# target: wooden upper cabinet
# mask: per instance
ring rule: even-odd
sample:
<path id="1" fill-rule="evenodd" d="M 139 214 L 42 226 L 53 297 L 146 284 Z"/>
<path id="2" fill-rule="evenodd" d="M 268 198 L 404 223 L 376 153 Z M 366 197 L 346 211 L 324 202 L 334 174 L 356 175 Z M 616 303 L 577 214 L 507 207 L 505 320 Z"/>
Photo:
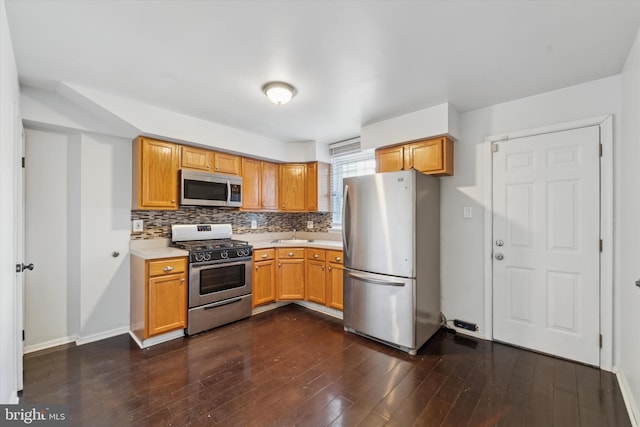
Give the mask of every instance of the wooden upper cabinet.
<path id="1" fill-rule="evenodd" d="M 312 212 L 318 211 L 323 212 L 328 212 L 330 208 L 330 165 L 326 163 L 317 162 L 307 163 L 306 200 L 306 210 Z"/>
<path id="2" fill-rule="evenodd" d="M 404 170 L 404 146 L 395 146 L 393 147 L 385 148 L 376 150 L 375 154 L 376 158 L 376 164 L 377 172 L 390 172 Z"/>
<path id="3" fill-rule="evenodd" d="M 241 175 L 241 157 L 239 156 L 226 153 L 214 152 L 213 171 L 217 173 L 231 174 L 236 175 Z"/>
<path id="4" fill-rule="evenodd" d="M 240 156 L 189 146 L 181 146 L 181 167 L 206 171 L 211 172 L 238 175 L 240 175 L 241 169 L 241 158 Z"/>
<path id="5" fill-rule="evenodd" d="M 253 210 L 257 210 L 261 209 L 261 161 L 247 158 L 242 158 L 242 209 Z"/>
<path id="6" fill-rule="evenodd" d="M 213 152 L 209 150 L 188 146 L 181 146 L 181 167 L 206 171 L 211 171 L 213 160 Z"/>
<path id="7" fill-rule="evenodd" d="M 279 167 L 279 196 L 280 204 L 279 209 L 283 211 L 288 211 L 301 212 L 305 211 L 306 205 L 306 199 L 305 195 L 306 191 L 306 164 L 281 164 Z"/>
<path id="8" fill-rule="evenodd" d="M 407 170 L 412 168 L 426 174 L 435 175 L 453 175 L 453 141 L 446 137 L 440 137 L 424 140 L 416 141 L 402 145 L 379 149 L 376 152 L 377 172 L 387 172 L 403 170 Z"/>
<path id="9" fill-rule="evenodd" d="M 278 172 L 279 168 L 277 164 L 257 160 L 248 158 L 242 158 L 242 175 L 243 181 L 242 192 L 242 209 L 247 210 L 278 210 Z"/>
<path id="10" fill-rule="evenodd" d="M 278 199 L 279 190 L 278 186 L 279 178 L 279 165 L 274 163 L 266 162 L 261 162 L 261 208 L 267 210 L 278 210 Z"/>
<path id="11" fill-rule="evenodd" d="M 444 175 L 453 175 L 453 141 L 447 138 L 443 137 L 429 140 L 420 141 L 406 145 L 404 148 L 405 162 L 405 166 L 408 165 L 407 169 L 413 168 L 425 174 Z"/>
<path id="12" fill-rule="evenodd" d="M 179 146 L 175 144 L 144 137 L 138 137 L 133 141 L 132 148 L 133 165 L 132 169 L 133 175 L 132 204 L 133 209 L 168 210 L 178 210 L 178 190 Z"/>

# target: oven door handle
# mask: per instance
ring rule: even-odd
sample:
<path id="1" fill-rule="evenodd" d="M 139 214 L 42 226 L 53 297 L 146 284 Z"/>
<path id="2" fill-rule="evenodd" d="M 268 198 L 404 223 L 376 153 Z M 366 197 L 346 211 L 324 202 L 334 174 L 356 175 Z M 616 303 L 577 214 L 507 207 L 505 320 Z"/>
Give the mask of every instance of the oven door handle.
<path id="1" fill-rule="evenodd" d="M 204 307 L 204 310 L 208 310 L 235 303 L 239 302 L 243 299 L 241 298 L 236 298 L 231 300 L 227 300 L 220 302 L 214 303 Z"/>

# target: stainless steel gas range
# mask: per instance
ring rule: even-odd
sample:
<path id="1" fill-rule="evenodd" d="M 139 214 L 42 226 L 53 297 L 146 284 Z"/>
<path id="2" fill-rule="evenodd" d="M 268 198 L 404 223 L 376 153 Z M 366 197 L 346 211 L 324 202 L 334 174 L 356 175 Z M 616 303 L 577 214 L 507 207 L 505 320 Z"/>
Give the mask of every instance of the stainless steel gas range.
<path id="1" fill-rule="evenodd" d="M 175 246 L 189 251 L 189 277 L 188 320 L 187 334 L 191 335 L 250 316 L 252 311 L 252 247 L 246 242 L 231 239 L 232 229 L 230 224 L 202 224 L 198 225 L 172 225 L 172 241 Z"/>

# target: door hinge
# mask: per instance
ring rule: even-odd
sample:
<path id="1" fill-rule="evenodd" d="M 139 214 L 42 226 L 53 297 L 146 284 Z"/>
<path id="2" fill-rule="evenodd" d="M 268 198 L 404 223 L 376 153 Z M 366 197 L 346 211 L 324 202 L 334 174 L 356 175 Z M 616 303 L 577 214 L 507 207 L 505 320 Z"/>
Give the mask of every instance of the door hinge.
<path id="1" fill-rule="evenodd" d="M 603 145 L 601 144 L 599 144 L 599 156 L 602 157 L 603 155 Z"/>
<path id="2" fill-rule="evenodd" d="M 22 165 L 22 168 L 25 168 L 25 164 L 26 162 L 25 157 L 22 157 L 21 161 Z"/>
<path id="3" fill-rule="evenodd" d="M 498 150 L 498 144 L 496 143 L 492 143 L 491 148 L 492 153 L 498 152 L 499 148 Z"/>
<path id="4" fill-rule="evenodd" d="M 599 347 L 602 348 L 603 346 L 603 337 L 601 333 L 599 336 Z"/>
<path id="5" fill-rule="evenodd" d="M 22 341 L 25 341 L 25 330 L 22 330 Z"/>
<path id="6" fill-rule="evenodd" d="M 603 252 L 603 241 L 604 240 L 600 239 L 599 244 L 599 251 L 602 252 Z"/>

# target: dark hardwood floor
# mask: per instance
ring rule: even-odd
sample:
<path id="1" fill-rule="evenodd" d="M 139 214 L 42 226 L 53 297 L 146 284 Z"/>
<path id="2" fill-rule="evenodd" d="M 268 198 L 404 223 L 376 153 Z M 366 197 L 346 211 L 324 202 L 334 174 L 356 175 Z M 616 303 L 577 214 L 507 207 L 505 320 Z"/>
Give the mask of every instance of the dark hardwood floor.
<path id="1" fill-rule="evenodd" d="M 343 331 L 341 321 L 294 305 L 290 305 L 194 337 L 179 339 L 144 350 L 139 350 L 128 334 L 90 344 L 27 355 L 24 362 L 25 380 L 21 403 L 69 404 L 72 425 L 99 426 L 218 425 L 223 426 L 383 426 L 601 426 L 618 427 L 630 424 L 616 379 L 611 373 L 500 344 L 476 340 L 440 331 L 414 356 Z"/>

